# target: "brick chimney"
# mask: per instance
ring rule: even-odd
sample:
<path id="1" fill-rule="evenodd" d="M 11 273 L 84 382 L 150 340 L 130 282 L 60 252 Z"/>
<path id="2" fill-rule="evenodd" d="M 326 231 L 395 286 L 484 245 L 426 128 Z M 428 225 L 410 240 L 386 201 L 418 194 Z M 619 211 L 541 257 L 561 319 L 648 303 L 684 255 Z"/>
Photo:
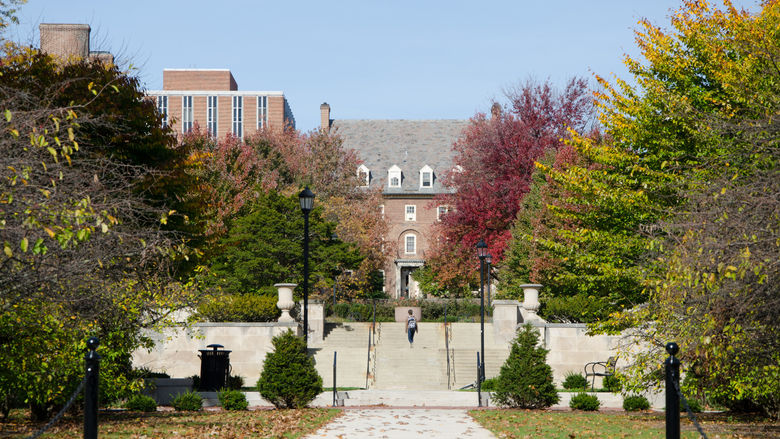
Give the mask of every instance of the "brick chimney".
<path id="1" fill-rule="evenodd" d="M 331 125 L 330 112 L 330 105 L 325 102 L 320 106 L 321 114 L 321 130 L 329 130 Z"/>
<path id="2" fill-rule="evenodd" d="M 502 112 L 502 108 L 500 104 L 496 102 L 494 102 L 491 107 L 491 119 L 494 119 L 500 116 Z"/>
<path id="3" fill-rule="evenodd" d="M 40 47 L 43 52 L 66 59 L 73 57 L 82 58 L 87 58 L 89 55 L 89 50 L 90 26 L 86 24 L 64 24 L 42 23 L 39 25 L 40 37 Z"/>

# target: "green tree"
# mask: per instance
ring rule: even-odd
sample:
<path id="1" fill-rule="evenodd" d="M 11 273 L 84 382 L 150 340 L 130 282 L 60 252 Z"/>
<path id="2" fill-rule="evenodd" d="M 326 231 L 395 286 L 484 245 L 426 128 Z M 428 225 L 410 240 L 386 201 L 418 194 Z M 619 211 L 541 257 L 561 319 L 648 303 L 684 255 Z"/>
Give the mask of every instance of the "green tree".
<path id="1" fill-rule="evenodd" d="M 263 365 L 263 369 L 257 384 L 258 390 L 263 398 L 271 402 L 278 408 L 302 408 L 307 406 L 317 395 L 323 391 L 321 378 L 315 369 L 313 359 L 307 354 L 305 341 L 288 330 L 288 331 L 273 338 L 272 342 L 274 350 L 266 355 Z"/>
<path id="2" fill-rule="evenodd" d="M 272 191 L 262 195 L 245 208 L 246 214 L 241 214 L 230 224 L 228 233 L 220 242 L 220 252 L 211 262 L 211 273 L 216 282 L 225 292 L 233 294 L 264 292 L 275 295 L 273 284 L 283 282 L 302 283 L 303 263 L 302 245 L 303 239 L 303 218 L 297 195 L 287 196 Z M 310 278 L 315 284 L 320 279 L 333 279 L 338 273 L 337 268 L 354 269 L 358 266 L 362 258 L 356 247 L 334 237 L 336 224 L 323 220 L 321 206 L 316 206 L 310 214 Z"/>
<path id="3" fill-rule="evenodd" d="M 0 100 L 3 116 L 0 122 L 0 218 L 0 310 L 0 341 L 4 348 L 0 354 L 0 401 L 29 402 L 35 416 L 44 417 L 64 401 L 83 375 L 84 340 L 93 334 L 101 338 L 103 401 L 113 400 L 139 385 L 128 378 L 131 351 L 150 344 L 140 330 L 166 322 L 170 313 L 191 301 L 186 287 L 171 282 L 176 259 L 183 247 L 181 230 L 173 226 L 167 196 L 174 198 L 174 165 L 186 158 L 171 135 L 159 128 L 160 119 L 152 103 L 145 100 L 136 78 L 97 62 L 80 61 L 63 65 L 39 51 L 6 44 L 0 68 Z"/>
<path id="4" fill-rule="evenodd" d="M 572 205 L 556 213 L 578 221 L 576 233 L 562 231 L 549 244 L 574 249 L 572 275 L 582 274 L 587 283 L 590 268 L 602 279 L 614 279 L 616 290 L 647 303 L 619 313 L 596 329 L 616 330 L 634 326 L 632 333 L 645 341 L 646 351 L 625 353 L 631 361 L 627 376 L 630 388 L 643 389 L 653 380 L 665 354 L 658 347 L 671 340 L 681 344 L 681 358 L 709 390 L 735 409 L 747 403 L 778 416 L 778 330 L 772 321 L 778 312 L 776 289 L 778 243 L 777 172 L 778 73 L 780 4 L 766 1 L 756 15 L 735 8 L 728 2 L 720 9 L 704 1 L 685 1 L 666 31 L 644 20 L 636 36 L 644 61 L 626 58 L 637 87 L 617 79 L 615 86 L 600 78 L 603 88 L 596 100 L 606 137 L 600 143 L 574 135 L 571 144 L 591 165 L 558 170 L 542 166 L 554 183 L 573 193 Z"/>
<path id="5" fill-rule="evenodd" d="M 549 351 L 538 345 L 539 337 L 538 331 L 528 323 L 518 330 L 516 338 L 513 342 L 509 356 L 502 367 L 497 380 L 494 398 L 498 404 L 509 407 L 534 409 L 550 407 L 560 400 L 554 385 L 551 367 L 546 362 L 546 358 Z"/>

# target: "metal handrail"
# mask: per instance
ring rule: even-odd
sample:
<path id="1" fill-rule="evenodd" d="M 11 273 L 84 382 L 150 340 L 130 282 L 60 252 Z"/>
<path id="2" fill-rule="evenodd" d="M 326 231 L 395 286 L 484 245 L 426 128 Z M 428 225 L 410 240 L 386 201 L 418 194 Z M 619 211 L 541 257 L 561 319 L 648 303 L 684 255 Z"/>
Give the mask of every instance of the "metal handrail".
<path id="1" fill-rule="evenodd" d="M 449 330 L 447 322 L 447 305 L 445 302 L 444 315 L 444 331 L 445 343 L 447 366 L 447 380 L 448 390 L 452 389 L 451 388 L 451 369 L 449 349 L 449 333 L 448 335 Z"/>
<path id="2" fill-rule="evenodd" d="M 370 366 L 371 350 L 371 346 L 372 328 L 368 328 L 368 339 L 367 360 L 366 379 L 366 383 L 365 387 L 367 391 L 368 389 L 368 385 L 370 373 Z"/>

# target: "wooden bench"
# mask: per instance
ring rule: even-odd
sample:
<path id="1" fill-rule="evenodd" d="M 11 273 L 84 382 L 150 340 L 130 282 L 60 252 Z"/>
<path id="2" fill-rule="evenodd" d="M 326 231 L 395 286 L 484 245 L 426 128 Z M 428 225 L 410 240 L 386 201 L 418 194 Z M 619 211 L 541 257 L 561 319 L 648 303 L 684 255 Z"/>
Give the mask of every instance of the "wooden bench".
<path id="1" fill-rule="evenodd" d="M 595 382 L 595 377 L 599 376 L 602 377 L 612 376 L 614 375 L 617 358 L 613 356 L 608 358 L 607 362 L 591 362 L 586 364 L 584 368 L 586 380 L 589 377 L 593 377 L 591 389 L 593 390 Z"/>

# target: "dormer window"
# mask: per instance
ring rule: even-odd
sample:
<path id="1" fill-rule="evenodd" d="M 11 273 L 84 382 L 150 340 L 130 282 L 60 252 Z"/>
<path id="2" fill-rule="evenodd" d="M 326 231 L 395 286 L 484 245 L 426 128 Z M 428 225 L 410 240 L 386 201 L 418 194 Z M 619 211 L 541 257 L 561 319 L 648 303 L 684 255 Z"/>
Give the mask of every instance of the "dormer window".
<path id="1" fill-rule="evenodd" d="M 433 172 L 432 168 L 426 165 L 420 170 L 420 188 L 431 188 L 433 184 Z"/>
<path id="2" fill-rule="evenodd" d="M 401 170 L 398 166 L 394 165 L 388 170 L 388 186 L 392 188 L 400 188 L 401 186 L 402 174 Z"/>
<path id="3" fill-rule="evenodd" d="M 369 169 L 364 165 L 362 164 L 358 167 L 357 174 L 358 178 L 362 186 L 369 186 L 370 180 L 370 173 Z"/>

